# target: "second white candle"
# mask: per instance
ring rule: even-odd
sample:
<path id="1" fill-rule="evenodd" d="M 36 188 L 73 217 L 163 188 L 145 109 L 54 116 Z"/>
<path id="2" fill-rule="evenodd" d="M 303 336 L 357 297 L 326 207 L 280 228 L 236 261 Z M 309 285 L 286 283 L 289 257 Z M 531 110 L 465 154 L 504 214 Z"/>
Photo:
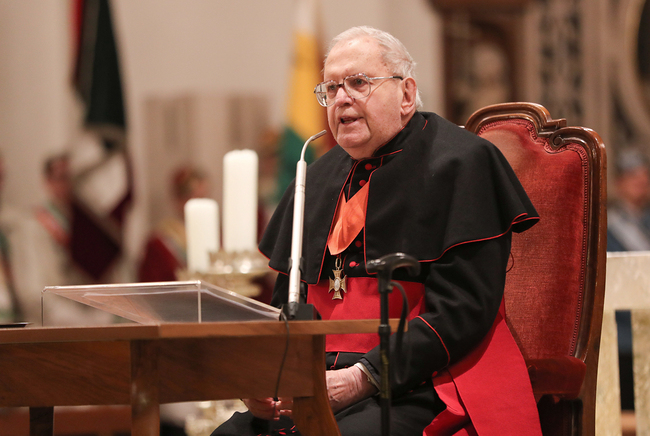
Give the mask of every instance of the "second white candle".
<path id="1" fill-rule="evenodd" d="M 210 252 L 217 252 L 219 249 L 219 229 L 218 206 L 217 202 L 213 199 L 201 198 L 195 198 L 187 201 L 184 206 L 188 267 L 189 271 L 206 272 L 210 269 Z"/>
<path id="2" fill-rule="evenodd" d="M 252 251 L 256 249 L 257 241 L 258 177 L 258 157 L 256 152 L 252 150 L 235 150 L 229 152 L 224 156 L 223 169 L 224 178 L 223 183 L 223 199 L 222 203 L 223 225 L 223 249 L 230 252 Z"/>

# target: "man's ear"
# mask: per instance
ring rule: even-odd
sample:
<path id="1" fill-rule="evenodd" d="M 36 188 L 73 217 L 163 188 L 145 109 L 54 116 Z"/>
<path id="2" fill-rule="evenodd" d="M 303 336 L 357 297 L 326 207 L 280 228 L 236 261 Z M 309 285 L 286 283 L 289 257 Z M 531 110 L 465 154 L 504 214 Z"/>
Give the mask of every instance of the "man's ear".
<path id="1" fill-rule="evenodd" d="M 417 85 L 415 81 L 412 77 L 404 78 L 402 85 L 403 89 L 403 97 L 401 105 L 401 113 L 403 116 L 411 113 L 416 110 L 416 105 Z"/>

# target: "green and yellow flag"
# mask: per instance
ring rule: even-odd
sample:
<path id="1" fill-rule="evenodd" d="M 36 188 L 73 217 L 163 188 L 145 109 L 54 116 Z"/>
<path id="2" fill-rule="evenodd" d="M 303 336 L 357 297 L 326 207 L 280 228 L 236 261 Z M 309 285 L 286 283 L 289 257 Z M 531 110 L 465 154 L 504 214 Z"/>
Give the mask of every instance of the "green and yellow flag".
<path id="1" fill-rule="evenodd" d="M 315 85 L 322 81 L 322 53 L 318 29 L 318 19 L 317 0 L 298 0 L 296 11 L 296 24 L 293 37 L 294 50 L 292 64 L 291 78 L 288 95 L 287 118 L 287 123 L 280 139 L 278 169 L 278 196 L 282 195 L 295 176 L 296 164 L 300 158 L 300 154 L 305 141 L 313 135 L 327 128 L 326 110 L 318 104 L 313 92 Z M 309 164 L 327 149 L 330 142 L 326 136 L 315 141 L 310 145 L 306 153 L 306 159 Z"/>

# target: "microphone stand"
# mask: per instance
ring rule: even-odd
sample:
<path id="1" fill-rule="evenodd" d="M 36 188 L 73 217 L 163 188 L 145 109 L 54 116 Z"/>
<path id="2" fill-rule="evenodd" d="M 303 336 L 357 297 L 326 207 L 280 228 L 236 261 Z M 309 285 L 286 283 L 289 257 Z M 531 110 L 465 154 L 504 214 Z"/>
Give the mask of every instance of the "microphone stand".
<path id="1" fill-rule="evenodd" d="M 289 285 L 288 304 L 282 306 L 282 311 L 288 320 L 296 319 L 309 320 L 314 319 L 314 310 L 313 305 L 300 304 L 300 295 L 301 275 L 303 268 L 302 248 L 305 194 L 306 176 L 307 164 L 305 160 L 305 155 L 307 147 L 312 141 L 324 135 L 326 131 L 325 129 L 309 138 L 304 144 L 302 150 L 300 159 L 297 164 L 295 183 L 294 205 L 292 231 L 291 256 L 289 262 Z"/>
<path id="2" fill-rule="evenodd" d="M 410 275 L 414 276 L 420 273 L 420 265 L 416 259 L 403 253 L 394 253 L 383 256 L 379 259 L 372 260 L 367 262 L 366 267 L 368 273 L 377 273 L 378 287 L 378 291 L 380 294 L 380 325 L 378 331 L 380 339 L 380 355 L 382 364 L 380 386 L 381 428 L 381 436 L 389 436 L 390 432 L 390 417 L 391 397 L 390 380 L 391 382 L 390 365 L 390 343 L 391 328 L 389 322 L 389 308 L 388 295 L 392 290 L 391 281 L 392 274 L 395 269 L 402 267 L 407 267 Z"/>

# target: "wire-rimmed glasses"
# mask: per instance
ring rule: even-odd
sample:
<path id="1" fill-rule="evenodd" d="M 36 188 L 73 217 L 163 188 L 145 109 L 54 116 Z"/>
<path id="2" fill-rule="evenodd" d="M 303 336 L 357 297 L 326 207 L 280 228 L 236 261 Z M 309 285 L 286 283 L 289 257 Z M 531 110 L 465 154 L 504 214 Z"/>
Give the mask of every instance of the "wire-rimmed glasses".
<path id="1" fill-rule="evenodd" d="M 315 87 L 314 92 L 319 104 L 324 107 L 328 107 L 334 104 L 339 87 L 342 87 L 350 98 L 357 99 L 365 98 L 369 96 L 372 90 L 372 81 L 386 79 L 398 79 L 403 80 L 403 77 L 396 75 L 384 77 L 369 77 L 363 73 L 346 76 L 340 84 L 332 80 L 320 83 Z"/>

